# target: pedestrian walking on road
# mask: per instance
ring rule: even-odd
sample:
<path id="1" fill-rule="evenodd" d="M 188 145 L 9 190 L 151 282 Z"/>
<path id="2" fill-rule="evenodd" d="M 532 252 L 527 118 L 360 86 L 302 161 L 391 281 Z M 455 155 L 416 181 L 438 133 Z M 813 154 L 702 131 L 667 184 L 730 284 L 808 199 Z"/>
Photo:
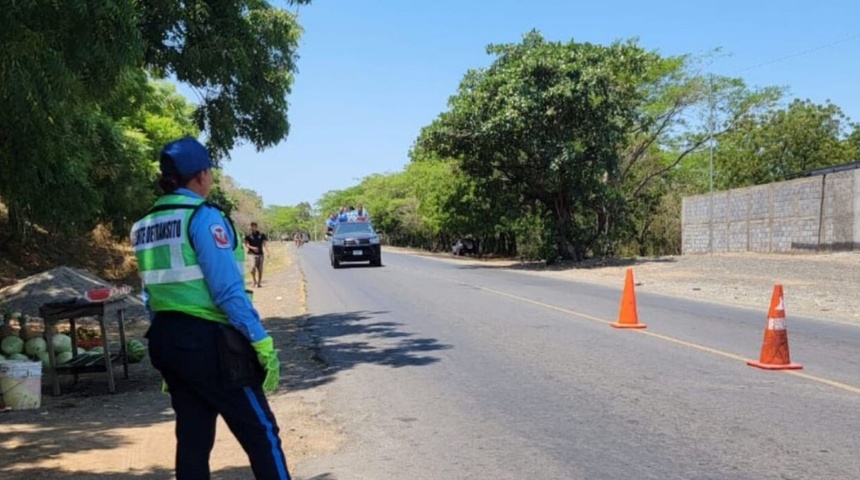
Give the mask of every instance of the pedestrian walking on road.
<path id="1" fill-rule="evenodd" d="M 258 288 L 262 286 L 261 284 L 263 272 L 264 254 L 269 254 L 268 245 L 268 239 L 267 235 L 259 231 L 258 225 L 255 221 L 250 224 L 251 229 L 251 233 L 245 236 L 244 240 L 244 244 L 252 258 L 253 262 L 251 273 L 252 275 L 253 286 Z"/>

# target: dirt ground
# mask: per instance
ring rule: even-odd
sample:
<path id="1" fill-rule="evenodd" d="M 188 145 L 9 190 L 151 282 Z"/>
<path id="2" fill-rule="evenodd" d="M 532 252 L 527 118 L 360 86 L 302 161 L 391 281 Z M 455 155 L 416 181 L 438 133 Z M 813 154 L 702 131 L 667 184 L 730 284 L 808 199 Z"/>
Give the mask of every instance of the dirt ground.
<path id="1" fill-rule="evenodd" d="M 83 375 L 79 384 L 64 378 L 62 395 L 54 398 L 45 391 L 41 409 L 0 413 L 0 477 L 8 480 L 137 478 L 151 480 L 172 478 L 174 443 L 173 416 L 168 397 L 159 392 L 160 379 L 147 360 L 131 366 L 130 379 L 117 380 L 117 394 L 108 394 L 104 374 Z M 763 322 L 774 283 L 785 285 L 788 316 L 801 315 L 860 325 L 860 297 L 855 293 L 860 281 L 860 252 L 811 255 L 713 255 L 606 261 L 594 260 L 578 265 L 558 265 L 553 267 L 507 260 L 477 259 L 386 247 L 386 250 L 432 256 L 442 261 L 516 270 L 532 275 L 546 275 L 574 281 L 597 283 L 621 289 L 626 269 L 633 268 L 638 292 L 650 292 L 761 309 Z M 292 258 L 293 246 L 286 243 L 273 244 L 263 288 L 255 290 L 254 301 L 282 353 L 282 388 L 269 398 L 282 430 L 281 435 L 290 465 L 337 450 L 347 435 L 334 422 L 334 412 L 326 412 L 325 390 L 317 387 L 333 379 L 315 355 L 313 340 L 305 332 L 305 286 L 302 272 Z M 212 458 L 213 478 L 224 479 L 252 478 L 245 455 L 224 425 L 220 424 Z M 131 321 L 132 336 L 141 337 L 146 325 L 144 321 Z"/>
<path id="2" fill-rule="evenodd" d="M 174 447 L 173 415 L 168 396 L 160 393 L 160 377 L 147 360 L 131 365 L 129 379 L 123 379 L 121 367 L 115 370 L 118 377 L 116 394 L 109 394 L 104 373 L 81 375 L 79 383 L 73 385 L 71 377 L 62 378 L 62 395 L 54 397 L 44 388 L 41 409 L 0 412 L 0 477 L 6 480 L 59 479 L 101 479 L 134 478 L 150 480 L 172 479 Z M 280 389 L 268 398 L 277 418 L 289 464 L 293 465 L 306 458 L 324 454 L 336 449 L 343 436 L 321 407 L 325 399 L 321 390 L 312 388 L 326 380 L 324 366 L 315 360 L 311 342 L 300 335 L 305 312 L 305 284 L 300 269 L 293 261 L 286 243 L 272 244 L 262 288 L 254 290 L 254 302 L 280 350 L 282 380 Z M 219 421 L 217 438 L 212 457 L 213 479 L 242 479 L 253 478 L 245 455 L 223 422 Z M 131 337 L 142 338 L 147 323 L 140 319 L 128 319 L 127 328 Z"/>

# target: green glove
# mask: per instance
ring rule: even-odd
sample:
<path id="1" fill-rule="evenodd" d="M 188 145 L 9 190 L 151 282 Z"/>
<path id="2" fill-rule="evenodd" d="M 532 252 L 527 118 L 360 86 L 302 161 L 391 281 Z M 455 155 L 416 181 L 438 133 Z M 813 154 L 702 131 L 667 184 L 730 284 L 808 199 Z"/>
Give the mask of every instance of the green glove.
<path id="1" fill-rule="evenodd" d="M 273 339 L 269 336 L 251 344 L 257 353 L 258 360 L 265 370 L 266 374 L 263 384 L 263 388 L 264 392 L 269 393 L 273 392 L 277 388 L 280 377 L 280 362 L 278 358 L 277 352 L 274 348 Z"/>
<path id="2" fill-rule="evenodd" d="M 165 380 L 162 380 L 161 391 L 161 393 L 169 395 L 169 389 L 168 385 Z"/>

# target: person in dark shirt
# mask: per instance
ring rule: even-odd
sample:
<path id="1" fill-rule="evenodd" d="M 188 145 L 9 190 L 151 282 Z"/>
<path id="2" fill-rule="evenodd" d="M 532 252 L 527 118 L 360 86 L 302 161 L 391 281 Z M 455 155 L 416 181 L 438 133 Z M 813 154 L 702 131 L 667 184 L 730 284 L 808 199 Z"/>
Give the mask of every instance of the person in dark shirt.
<path id="1" fill-rule="evenodd" d="M 264 252 L 269 254 L 268 245 L 268 239 L 266 235 L 258 230 L 258 225 L 255 221 L 250 224 L 251 229 L 251 233 L 247 234 L 244 240 L 244 244 L 253 261 L 253 265 L 251 270 L 253 285 L 258 288 L 261 287 L 262 276 L 263 272 Z"/>

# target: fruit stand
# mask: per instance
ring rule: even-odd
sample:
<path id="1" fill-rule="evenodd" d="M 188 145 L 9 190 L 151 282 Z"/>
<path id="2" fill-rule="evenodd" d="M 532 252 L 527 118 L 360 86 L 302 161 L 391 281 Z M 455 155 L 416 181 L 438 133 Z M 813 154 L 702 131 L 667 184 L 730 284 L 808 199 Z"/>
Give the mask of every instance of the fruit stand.
<path id="1" fill-rule="evenodd" d="M 91 301 L 86 298 L 76 298 L 65 301 L 47 303 L 41 306 L 39 311 L 45 325 L 45 336 L 49 361 L 46 370 L 48 378 L 52 385 L 52 392 L 55 396 L 60 394 L 59 375 L 74 375 L 76 382 L 79 374 L 102 372 L 107 373 L 109 392 L 116 393 L 113 368 L 116 362 L 121 362 L 125 379 L 129 379 L 127 345 L 125 336 L 124 315 L 125 302 L 122 301 L 123 295 L 99 301 Z M 97 320 L 103 341 L 103 353 L 96 355 L 78 355 L 78 337 L 76 333 L 76 320 L 83 317 L 93 317 Z M 58 323 L 69 321 L 72 341 L 72 359 L 62 364 L 58 364 L 53 338 L 52 337 Z M 118 323 L 119 335 L 119 352 L 111 351 L 108 334 L 107 323 L 114 320 Z"/>

